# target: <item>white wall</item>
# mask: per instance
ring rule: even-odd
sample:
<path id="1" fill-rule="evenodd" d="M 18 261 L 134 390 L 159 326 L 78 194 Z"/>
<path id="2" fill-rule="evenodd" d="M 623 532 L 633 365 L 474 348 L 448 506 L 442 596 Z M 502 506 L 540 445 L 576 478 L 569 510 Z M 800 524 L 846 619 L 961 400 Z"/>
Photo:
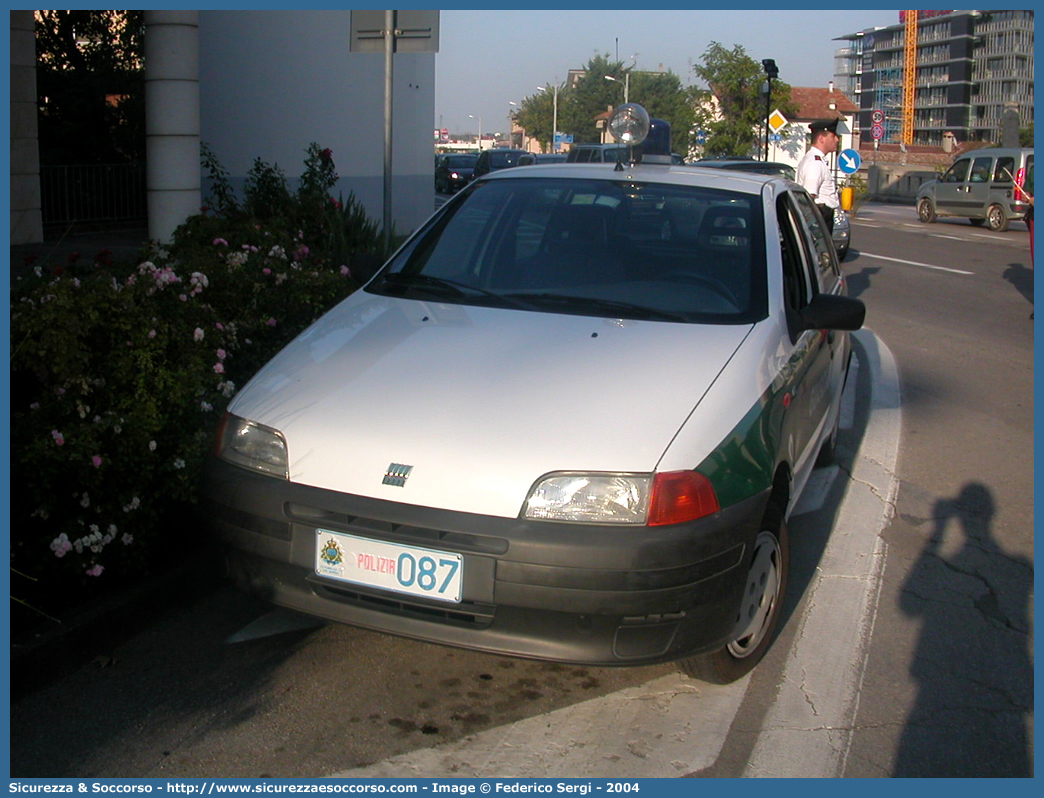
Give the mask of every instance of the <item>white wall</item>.
<path id="1" fill-rule="evenodd" d="M 278 165 L 292 182 L 301 175 L 306 147 L 312 142 L 331 150 L 340 180 L 333 194 L 354 192 L 372 219 L 381 222 L 383 206 L 384 55 L 350 52 L 351 11 L 200 11 L 201 140 L 213 151 L 239 191 L 255 158 Z M 433 212 L 431 120 L 434 116 L 435 54 L 395 54 L 394 67 L 393 217 L 397 232 L 410 232 Z"/>

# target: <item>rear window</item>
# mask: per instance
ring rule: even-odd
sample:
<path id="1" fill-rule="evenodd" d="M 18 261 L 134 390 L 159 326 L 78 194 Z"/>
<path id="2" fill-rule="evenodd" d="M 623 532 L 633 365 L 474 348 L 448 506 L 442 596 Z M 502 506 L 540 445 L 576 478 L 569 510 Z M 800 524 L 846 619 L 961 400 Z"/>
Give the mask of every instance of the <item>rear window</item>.
<path id="1" fill-rule="evenodd" d="M 459 202 L 449 204 L 416 236 L 367 290 L 386 294 L 426 298 L 431 293 L 448 302 L 608 317 L 703 323 L 747 323 L 764 317 L 767 311 L 764 234 L 760 197 L 715 189 L 627 181 L 537 178 L 493 181 L 471 187 Z"/>
<path id="2" fill-rule="evenodd" d="M 491 152 L 489 158 L 490 165 L 494 168 L 507 168 L 517 166 L 521 153 L 517 152 Z"/>

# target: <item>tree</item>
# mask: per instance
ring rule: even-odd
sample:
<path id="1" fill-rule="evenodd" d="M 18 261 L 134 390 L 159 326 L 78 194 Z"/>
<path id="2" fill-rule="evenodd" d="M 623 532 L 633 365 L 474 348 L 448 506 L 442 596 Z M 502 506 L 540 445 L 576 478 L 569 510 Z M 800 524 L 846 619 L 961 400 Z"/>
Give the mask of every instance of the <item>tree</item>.
<path id="1" fill-rule="evenodd" d="M 765 121 L 766 105 L 762 87 L 766 77 L 761 66 L 747 55 L 743 47 L 736 44 L 730 51 L 717 42 L 712 42 L 703 55 L 703 63 L 694 67 L 695 74 L 709 86 L 699 93 L 699 105 L 696 115 L 697 124 L 708 133 L 705 146 L 705 154 L 716 157 L 752 155 L 760 151 Z M 772 106 L 779 109 L 786 116 L 794 116 L 799 112 L 791 99 L 791 87 L 783 81 L 775 80 L 772 85 Z"/>
<path id="2" fill-rule="evenodd" d="M 629 100 L 643 105 L 651 117 L 663 119 L 671 124 L 675 152 L 687 152 L 694 117 L 692 92 L 683 88 L 679 77 L 672 72 L 660 73 L 643 72 L 627 68 L 619 61 L 611 61 L 607 55 L 596 55 L 587 63 L 583 75 L 571 86 L 560 86 L 558 94 L 558 126 L 560 131 L 573 135 L 575 143 L 599 142 L 602 132 L 596 123 L 597 117 L 622 103 L 626 86 Z M 537 138 L 546 150 L 550 149 L 554 94 L 549 83 L 548 89 L 524 98 L 515 119 L 531 137 Z"/>
<path id="3" fill-rule="evenodd" d="M 623 87 L 627 71 L 621 61 L 610 61 L 607 54 L 594 56 L 585 67 L 584 74 L 576 83 L 564 116 L 560 99 L 559 113 L 560 125 L 566 125 L 563 129 L 573 134 L 575 143 L 593 143 L 601 141 L 601 133 L 596 124 L 596 117 L 610 109 L 622 103 Z M 613 81 L 606 80 L 607 76 L 614 77 Z"/>
<path id="4" fill-rule="evenodd" d="M 1026 127 L 1020 128 L 1020 146 L 1023 147 L 1029 148 L 1034 146 L 1034 126 L 1032 122 Z"/>
<path id="5" fill-rule="evenodd" d="M 144 76 L 143 71 L 144 11 L 86 10 L 42 10 L 36 12 L 37 76 L 39 108 L 39 139 L 42 162 L 51 164 L 106 163 L 144 160 Z"/>
<path id="6" fill-rule="evenodd" d="M 688 153 L 692 137 L 695 114 L 694 104 L 695 92 L 682 86 L 680 77 L 671 71 L 658 73 L 637 71 L 631 73 L 629 100 L 643 106 L 652 118 L 663 119 L 671 125 L 672 150 L 684 155 Z"/>
<path id="7" fill-rule="evenodd" d="M 547 83 L 544 90 L 524 98 L 514 116 L 516 123 L 526 131 L 526 135 L 539 141 L 544 152 L 550 152 L 553 132 L 554 102 L 555 89 L 552 83 Z M 567 88 L 558 86 L 559 113 L 568 102 L 570 94 Z M 559 130 L 562 126 L 560 118 Z"/>

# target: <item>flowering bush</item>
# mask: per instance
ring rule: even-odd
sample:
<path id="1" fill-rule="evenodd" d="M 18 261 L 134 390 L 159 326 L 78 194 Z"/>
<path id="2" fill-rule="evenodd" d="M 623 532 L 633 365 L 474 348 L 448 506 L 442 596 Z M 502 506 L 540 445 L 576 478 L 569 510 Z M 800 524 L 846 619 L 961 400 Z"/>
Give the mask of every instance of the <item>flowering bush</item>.
<path id="1" fill-rule="evenodd" d="M 117 265 L 105 250 L 92 261 L 32 269 L 12 285 L 11 331 L 12 487 L 12 568 L 42 585 L 41 595 L 68 595 L 69 590 L 138 574 L 186 545 L 195 526 L 186 510 L 194 503 L 201 467 L 215 427 L 235 389 L 314 319 L 357 287 L 351 277 L 351 257 L 360 252 L 380 252 L 380 230 L 353 200 L 333 200 L 328 193 L 336 179 L 331 152 L 310 145 L 299 190 L 291 192 L 278 170 L 256 161 L 240 204 L 215 160 L 204 150 L 204 163 L 215 179 L 210 199 L 213 208 L 185 221 L 166 250 L 153 246 L 147 260 Z"/>

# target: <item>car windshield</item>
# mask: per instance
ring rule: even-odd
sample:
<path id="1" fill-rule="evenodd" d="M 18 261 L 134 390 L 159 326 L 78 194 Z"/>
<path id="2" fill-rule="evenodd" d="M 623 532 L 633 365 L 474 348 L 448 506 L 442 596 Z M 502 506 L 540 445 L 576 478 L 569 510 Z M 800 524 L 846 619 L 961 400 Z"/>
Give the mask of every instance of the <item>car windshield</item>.
<path id="1" fill-rule="evenodd" d="M 546 312 L 694 323 L 750 323 L 766 316 L 765 239 L 760 196 L 692 186 L 566 178 L 502 179 L 474 185 L 456 202 L 447 204 L 367 287 L 368 291 L 395 296 Z"/>

